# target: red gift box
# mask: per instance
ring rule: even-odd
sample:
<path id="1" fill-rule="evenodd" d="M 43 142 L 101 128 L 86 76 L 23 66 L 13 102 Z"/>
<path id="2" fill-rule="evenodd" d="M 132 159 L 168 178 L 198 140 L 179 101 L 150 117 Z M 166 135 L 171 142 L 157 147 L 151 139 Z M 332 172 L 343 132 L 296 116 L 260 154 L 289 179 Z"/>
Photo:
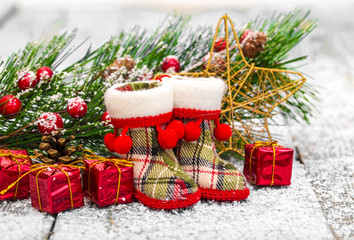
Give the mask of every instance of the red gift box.
<path id="1" fill-rule="evenodd" d="M 90 152 L 86 150 L 84 152 L 85 160 L 85 169 L 83 175 L 84 183 L 83 181 L 84 191 L 84 195 L 101 207 L 102 207 L 114 204 L 129 203 L 133 201 L 133 190 L 134 186 L 133 179 L 133 164 L 129 161 L 112 157 L 108 158 L 99 157 L 92 153 L 90 155 L 85 152 Z"/>
<path id="2" fill-rule="evenodd" d="M 257 185 L 267 185 L 271 186 L 280 185 L 290 185 L 291 183 L 292 168 L 293 156 L 294 150 L 290 148 L 286 148 L 276 144 L 276 142 L 256 142 L 252 144 L 245 145 L 245 155 L 244 168 L 243 172 L 248 181 L 253 183 Z"/>
<path id="3" fill-rule="evenodd" d="M 0 194 L 0 200 L 11 199 L 25 199 L 29 197 L 29 179 L 28 175 L 22 178 L 20 181 L 16 182 L 19 178 L 22 175 L 30 170 L 31 161 L 26 150 L 10 150 L 0 149 L 0 191 L 7 189 L 7 191 L 4 191 L 4 194 Z M 15 182 L 17 183 L 10 188 L 6 189 Z"/>
<path id="4" fill-rule="evenodd" d="M 52 165 L 38 164 L 38 166 L 34 166 L 34 170 L 30 174 L 30 186 L 32 207 L 53 214 L 69 209 L 77 208 L 83 206 L 84 206 L 81 183 L 80 166 L 74 166 L 59 164 Z"/>

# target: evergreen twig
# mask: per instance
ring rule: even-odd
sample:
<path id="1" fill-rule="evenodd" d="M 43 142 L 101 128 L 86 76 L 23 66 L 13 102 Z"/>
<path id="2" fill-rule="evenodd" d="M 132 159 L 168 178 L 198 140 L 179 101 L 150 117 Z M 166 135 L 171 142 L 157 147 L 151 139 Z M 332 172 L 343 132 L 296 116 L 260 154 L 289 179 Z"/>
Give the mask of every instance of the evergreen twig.
<path id="1" fill-rule="evenodd" d="M 32 151 L 41 142 L 41 136 L 34 122 L 42 112 L 59 112 L 64 119 L 64 133 L 76 135 L 76 141 L 80 141 L 86 147 L 103 154 L 108 152 L 102 141 L 104 134 L 111 131 L 111 128 L 103 125 L 100 120 L 105 110 L 103 102 L 103 96 L 106 90 L 114 81 L 103 77 L 101 73 L 115 60 L 125 55 L 129 55 L 137 61 L 136 71 L 151 70 L 153 74 L 160 72 L 160 64 L 167 55 L 176 55 L 180 60 L 182 71 L 201 59 L 209 52 L 212 43 L 213 29 L 208 26 L 188 27 L 189 18 L 175 15 L 167 17 L 161 25 L 151 35 L 148 31 L 135 28 L 128 32 L 121 32 L 96 49 L 89 48 L 81 59 L 75 63 L 65 67 L 61 73 L 56 73 L 53 79 L 47 84 L 41 84 L 34 88 L 24 91 L 17 91 L 17 73 L 24 69 L 34 71 L 43 65 L 56 68 L 78 48 L 70 44 L 75 36 L 76 31 L 55 36 L 48 42 L 30 42 L 24 49 L 13 54 L 5 61 L 0 62 L 0 95 L 13 94 L 20 98 L 23 104 L 22 111 L 16 116 L 12 118 L 0 117 L 0 147 L 19 148 L 24 148 Z M 288 69 L 292 69 L 295 63 L 305 60 L 307 56 L 302 56 L 292 59 L 288 59 L 288 52 L 294 47 L 316 27 L 314 20 L 309 19 L 309 13 L 302 15 L 299 11 L 287 14 L 277 15 L 267 20 L 250 21 L 246 28 L 267 32 L 269 40 L 263 53 L 253 60 L 258 66 Z M 282 113 L 285 117 L 299 119 L 307 121 L 315 104 L 313 100 L 317 93 L 310 85 L 306 85 L 291 98 L 282 108 Z M 66 99 L 77 96 L 82 98 L 88 103 L 88 112 L 82 119 L 75 119 L 66 114 Z M 140 77 L 135 75 L 131 78 L 124 79 L 124 81 L 138 81 Z M 245 29 L 238 28 L 240 36 Z"/>

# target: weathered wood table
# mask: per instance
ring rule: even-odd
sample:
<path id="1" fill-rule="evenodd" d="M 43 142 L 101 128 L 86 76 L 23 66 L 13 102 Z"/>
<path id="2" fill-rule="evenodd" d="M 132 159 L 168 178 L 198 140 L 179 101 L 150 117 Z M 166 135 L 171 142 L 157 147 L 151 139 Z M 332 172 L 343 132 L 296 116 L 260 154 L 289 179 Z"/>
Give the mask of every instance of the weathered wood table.
<path id="1" fill-rule="evenodd" d="M 283 126 L 274 127 L 273 131 L 283 136 L 282 144 L 298 149 L 293 168 L 293 183 L 290 187 L 260 188 L 250 186 L 251 195 L 245 202 L 221 203 L 209 201 L 202 201 L 190 209 L 166 212 L 151 210 L 137 202 L 127 205 L 118 205 L 100 209 L 87 200 L 84 207 L 52 216 L 31 208 L 30 200 L 0 202 L 0 239 L 205 239 L 354 239 L 354 206 L 353 202 L 354 196 L 354 107 L 354 48 L 352 42 L 354 38 L 353 2 L 345 1 L 341 4 L 311 3 L 299 7 L 313 10 L 313 16 L 320 18 L 318 29 L 298 47 L 294 55 L 310 55 L 309 64 L 301 69 L 312 77 L 309 81 L 318 86 L 320 94 L 320 102 L 316 104 L 319 111 L 309 125 L 301 125 L 292 121 Z M 0 10 L 0 55 L 4 60 L 12 52 L 24 46 L 26 42 L 55 34 L 59 31 L 70 30 L 75 27 L 79 28 L 78 42 L 91 35 L 91 42 L 99 44 L 110 36 L 137 24 L 147 27 L 153 28 L 168 11 L 155 5 L 150 8 L 140 8 L 132 5 L 121 5 L 108 2 L 77 2 L 69 7 L 58 2 L 52 4 L 47 1 L 38 1 L 33 5 L 25 1 L 3 1 Z M 256 6 L 237 9 L 237 5 L 233 4 L 234 11 L 221 4 L 220 10 L 196 11 L 192 22 L 214 24 L 226 12 L 234 19 L 254 18 L 257 14 L 267 16 L 275 9 L 290 9 L 295 6 L 280 5 Z M 233 159 L 233 163 L 243 168 L 241 161 Z M 271 1 L 276 4 L 282 1 Z"/>

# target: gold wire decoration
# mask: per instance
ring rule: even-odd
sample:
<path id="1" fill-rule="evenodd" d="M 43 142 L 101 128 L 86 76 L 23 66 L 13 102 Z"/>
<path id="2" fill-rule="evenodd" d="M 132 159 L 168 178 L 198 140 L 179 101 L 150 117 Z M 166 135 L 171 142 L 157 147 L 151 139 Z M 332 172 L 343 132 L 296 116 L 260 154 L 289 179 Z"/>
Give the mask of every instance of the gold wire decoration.
<path id="1" fill-rule="evenodd" d="M 192 77 L 206 77 L 215 76 L 225 79 L 229 89 L 223 98 L 221 114 L 221 122 L 227 123 L 231 126 L 233 133 L 230 139 L 225 142 L 220 142 L 216 141 L 216 145 L 219 150 L 219 154 L 229 151 L 233 151 L 243 156 L 243 149 L 244 145 L 258 141 L 273 141 L 269 130 L 268 119 L 280 112 L 285 101 L 298 90 L 299 90 L 306 80 L 301 73 L 294 71 L 257 67 L 254 63 L 249 64 L 245 58 L 233 24 L 230 18 L 225 14 L 218 22 L 209 55 L 208 61 L 204 71 L 192 73 L 193 72 L 177 73 L 175 74 Z M 214 52 L 215 44 L 222 22 L 224 26 L 224 38 L 226 42 L 226 49 L 222 52 Z M 228 22 L 231 27 L 229 32 Z M 233 46 L 229 45 L 234 42 Z M 230 59 L 238 59 L 233 61 Z"/>

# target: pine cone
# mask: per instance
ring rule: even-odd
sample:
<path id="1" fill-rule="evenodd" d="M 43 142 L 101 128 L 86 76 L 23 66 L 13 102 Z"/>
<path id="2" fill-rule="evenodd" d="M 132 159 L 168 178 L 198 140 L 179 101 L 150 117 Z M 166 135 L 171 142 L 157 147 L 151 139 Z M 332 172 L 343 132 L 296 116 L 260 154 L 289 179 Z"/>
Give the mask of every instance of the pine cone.
<path id="1" fill-rule="evenodd" d="M 116 60 L 110 65 L 106 68 L 102 74 L 104 78 L 108 78 L 109 77 L 115 72 L 117 72 L 120 68 L 124 66 L 127 70 L 128 72 L 132 70 L 135 67 L 136 63 L 133 58 L 128 55 Z"/>
<path id="2" fill-rule="evenodd" d="M 259 53 L 263 51 L 265 45 L 267 40 L 267 36 L 262 32 L 251 32 L 253 33 L 249 33 L 249 37 L 248 35 L 244 40 L 241 45 L 243 54 L 246 57 L 251 58 L 255 58 Z"/>
<path id="3" fill-rule="evenodd" d="M 60 156 L 60 154 L 57 150 L 53 149 L 49 149 L 47 152 L 49 157 L 55 160 Z"/>
<path id="4" fill-rule="evenodd" d="M 49 143 L 41 142 L 39 146 L 40 151 L 41 150 L 45 150 L 46 151 L 50 149 L 51 147 L 51 145 Z"/>
<path id="5" fill-rule="evenodd" d="M 44 157 L 45 157 L 43 153 L 41 153 L 36 150 L 34 152 L 35 157 L 41 159 Z"/>
<path id="6" fill-rule="evenodd" d="M 44 157 L 40 159 L 45 163 L 50 164 L 51 164 L 55 162 L 54 160 L 47 157 Z"/>
<path id="7" fill-rule="evenodd" d="M 66 145 L 67 141 L 67 139 L 61 138 L 60 139 L 59 138 L 57 142 L 60 147 L 60 148 L 64 149 Z"/>
<path id="8" fill-rule="evenodd" d="M 79 151 L 80 152 L 84 150 L 83 146 L 81 143 L 79 146 L 78 144 L 77 151 Z"/>
<path id="9" fill-rule="evenodd" d="M 83 145 L 73 146 L 67 146 L 69 142 L 75 139 L 75 135 L 71 135 L 67 138 L 63 138 L 60 130 L 55 132 L 54 131 L 54 136 L 43 136 L 42 141 L 39 145 L 39 149 L 44 152 L 40 152 L 35 149 L 35 156 L 43 162 L 46 163 L 53 163 L 60 162 L 66 164 L 70 163 L 77 160 L 82 159 L 82 157 L 76 158 L 78 157 L 71 156 L 78 151 L 83 151 Z"/>
<path id="10" fill-rule="evenodd" d="M 50 136 L 43 136 L 42 139 L 43 142 L 48 143 L 52 143 L 56 141 L 56 139 L 54 137 Z"/>
<path id="11" fill-rule="evenodd" d="M 71 146 L 69 147 L 64 150 L 64 154 L 68 156 L 70 156 L 76 152 L 77 151 L 77 147 L 75 146 Z"/>
<path id="12" fill-rule="evenodd" d="M 73 161 L 73 159 L 69 156 L 62 156 L 58 158 L 58 161 L 62 163 L 67 164 Z"/>

